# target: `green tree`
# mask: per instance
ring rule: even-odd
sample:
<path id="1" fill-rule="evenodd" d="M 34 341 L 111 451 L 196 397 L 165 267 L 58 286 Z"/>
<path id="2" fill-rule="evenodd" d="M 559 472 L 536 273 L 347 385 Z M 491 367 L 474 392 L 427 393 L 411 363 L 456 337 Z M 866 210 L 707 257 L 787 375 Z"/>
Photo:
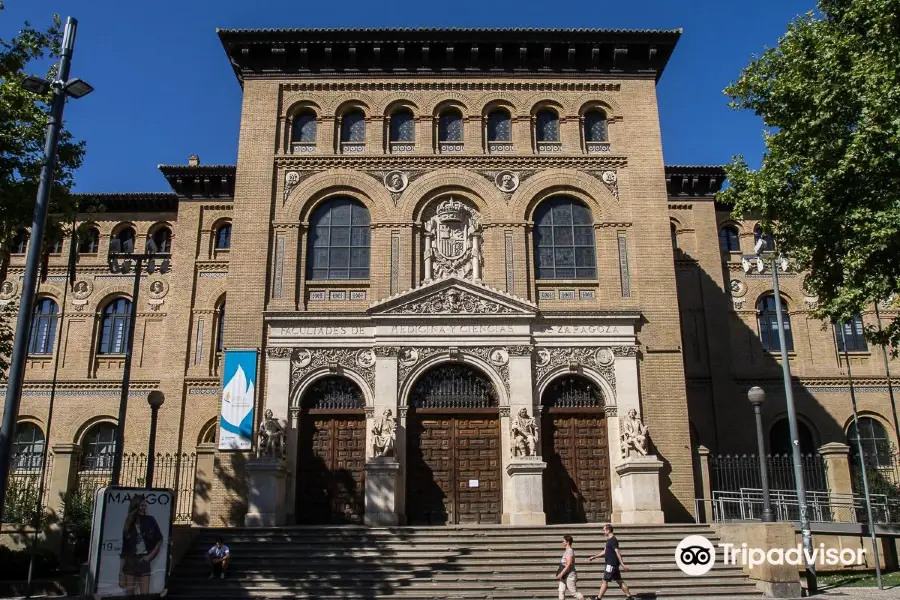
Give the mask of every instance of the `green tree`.
<path id="1" fill-rule="evenodd" d="M 819 298 L 818 318 L 842 320 L 870 308 L 873 302 L 895 300 L 900 296 L 900 17 L 900 0 L 818 0 L 818 11 L 797 17 L 775 47 L 767 49 L 743 70 L 738 80 L 724 90 L 733 108 L 753 110 L 764 121 L 766 150 L 760 170 L 750 170 L 741 155 L 725 168 L 731 185 L 719 197 L 739 215 L 756 215 L 797 268 L 809 272 L 806 287 Z M 880 336 L 870 327 L 867 336 L 876 343 L 900 346 L 900 317 L 895 317 Z"/>
<path id="2" fill-rule="evenodd" d="M 22 81 L 29 75 L 28 68 L 35 62 L 49 60 L 54 63 L 58 60 L 62 39 L 62 29 L 58 16 L 54 16 L 47 29 L 36 29 L 26 22 L 21 30 L 11 39 L 0 39 L 0 281 L 5 279 L 9 256 L 9 244 L 19 230 L 30 226 L 40 177 L 51 95 L 38 96 L 21 88 Z M 70 223 L 74 208 L 70 191 L 75 170 L 81 165 L 85 150 L 84 142 L 76 140 L 64 128 L 60 133 L 54 184 L 51 193 L 50 214 L 45 235 L 45 245 L 59 239 L 66 223 Z M 5 373 L 8 366 L 8 348 L 12 333 L 10 319 L 15 320 L 15 312 L 5 310 L 0 312 L 0 373 Z M 45 76 L 55 80 L 57 66 L 53 64 Z"/>

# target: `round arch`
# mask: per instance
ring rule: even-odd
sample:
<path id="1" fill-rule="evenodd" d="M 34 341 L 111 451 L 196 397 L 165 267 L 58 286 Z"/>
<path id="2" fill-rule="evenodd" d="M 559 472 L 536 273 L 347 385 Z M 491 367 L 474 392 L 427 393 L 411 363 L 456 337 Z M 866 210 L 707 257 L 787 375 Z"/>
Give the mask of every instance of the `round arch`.
<path id="1" fill-rule="evenodd" d="M 496 218 L 492 213 L 492 203 L 486 200 L 495 198 L 499 201 L 496 189 L 485 179 L 469 171 L 457 169 L 431 171 L 412 182 L 402 195 L 397 205 L 397 209 L 402 219 L 415 220 L 420 219 L 423 208 L 439 196 L 458 194 L 466 198 L 475 204 L 484 222 L 490 222 Z"/>
<path id="2" fill-rule="evenodd" d="M 322 114 L 322 107 L 317 103 L 308 99 L 302 99 L 291 102 L 289 106 L 285 112 L 285 116 L 290 119 L 295 118 L 299 113 L 308 111 L 313 113 L 317 119 L 320 119 Z"/>
<path id="3" fill-rule="evenodd" d="M 337 169 L 311 176 L 296 187 L 289 195 L 281 211 L 281 219 L 308 223 L 309 216 L 319 204 L 335 196 L 348 196 L 361 202 L 369 211 L 372 223 L 385 220 L 387 207 L 394 207 L 388 191 L 373 178 L 347 169 Z"/>
<path id="4" fill-rule="evenodd" d="M 548 98 L 541 94 L 530 97 L 527 101 L 527 105 L 529 106 L 529 113 L 530 117 L 535 117 L 540 110 L 549 109 L 554 111 L 559 119 L 562 120 L 566 115 L 566 108 L 561 102 Z"/>
<path id="5" fill-rule="evenodd" d="M 456 97 L 447 95 L 443 95 L 429 101 L 423 108 L 423 113 L 432 115 L 435 120 L 444 110 L 453 109 L 460 111 L 462 118 L 466 121 L 470 115 L 471 98 L 460 96 Z"/>
<path id="6" fill-rule="evenodd" d="M 100 424 L 107 423 L 115 427 L 117 426 L 117 420 L 115 417 L 108 415 L 99 415 L 90 418 L 79 426 L 73 438 L 73 443 L 81 446 L 87 433 L 96 426 Z"/>
<path id="7" fill-rule="evenodd" d="M 449 352 L 442 352 L 428 357 L 415 366 L 398 388 L 399 408 L 410 408 L 409 400 L 415 385 L 425 374 L 433 368 L 447 364 L 454 365 L 462 364 L 473 368 L 489 380 L 496 395 L 499 407 L 510 406 L 510 400 L 506 385 L 500 376 L 490 364 L 479 357 L 465 353 L 461 350 L 459 359 L 450 358 Z"/>
<path id="8" fill-rule="evenodd" d="M 579 370 L 578 375 L 580 375 L 597 386 L 601 393 L 604 407 L 617 407 L 617 401 L 615 392 L 611 384 L 597 371 L 589 367 L 582 366 Z M 553 381 L 572 374 L 567 365 L 561 365 L 548 372 L 536 385 L 536 396 L 543 403 L 543 397 L 548 388 Z"/>
<path id="9" fill-rule="evenodd" d="M 611 192 L 598 180 L 586 174 L 570 169 L 553 169 L 534 176 L 522 183 L 513 195 L 509 203 L 510 211 L 517 219 L 532 220 L 537 206 L 544 200 L 555 196 L 569 195 L 585 203 L 591 210 L 595 223 L 602 222 L 610 215 L 622 212 Z"/>
<path id="10" fill-rule="evenodd" d="M 768 427 L 766 439 L 770 454 L 781 454 L 790 453 L 790 445 L 789 422 L 787 413 L 783 412 L 775 416 Z M 804 454 L 815 453 L 821 445 L 821 438 L 818 429 L 811 419 L 802 414 L 797 414 L 798 428 L 798 434 L 800 438 L 801 450 Z M 782 452 L 783 448 L 775 448 L 773 435 L 783 439 L 786 435 L 787 452 Z M 779 447 L 784 443 L 779 442 Z"/>
<path id="11" fill-rule="evenodd" d="M 318 381 L 324 379 L 337 376 L 342 377 L 354 383 L 360 390 L 364 400 L 365 407 L 368 408 L 374 407 L 374 395 L 368 383 L 363 376 L 351 369 L 342 368 L 338 375 L 326 367 L 323 367 L 310 372 L 300 381 L 296 385 L 290 394 L 289 405 L 289 410 L 294 411 L 299 411 L 302 406 L 301 401 L 308 390 Z"/>

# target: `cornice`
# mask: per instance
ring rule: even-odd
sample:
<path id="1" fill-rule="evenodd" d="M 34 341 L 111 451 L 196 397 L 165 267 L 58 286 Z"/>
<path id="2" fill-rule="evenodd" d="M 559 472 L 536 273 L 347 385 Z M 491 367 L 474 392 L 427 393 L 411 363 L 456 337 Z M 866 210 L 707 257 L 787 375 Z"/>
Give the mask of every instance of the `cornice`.
<path id="1" fill-rule="evenodd" d="M 421 169 L 432 169 L 451 168 L 476 170 L 481 169 L 586 169 L 590 170 L 605 169 L 619 169 L 627 167 L 627 157 L 621 155 L 587 156 L 583 155 L 561 156 L 527 155 L 470 155 L 460 156 L 430 155 L 389 155 L 355 156 L 332 155 L 322 156 L 279 155 L 275 157 L 275 165 L 280 168 L 287 169 L 293 168 L 308 171 L 324 171 L 335 169 L 368 170 Z"/>
<path id="2" fill-rule="evenodd" d="M 586 92 L 592 93 L 605 92 L 620 92 L 621 83 L 605 83 L 578 81 L 550 82 L 498 81 L 461 81 L 439 80 L 437 81 L 345 81 L 323 82 L 294 82 L 281 84 L 282 90 L 289 92 L 414 92 L 418 91 L 441 92 L 469 91 L 482 92 Z M 471 116 L 465 120 L 470 122 L 480 120 L 480 117 Z"/>

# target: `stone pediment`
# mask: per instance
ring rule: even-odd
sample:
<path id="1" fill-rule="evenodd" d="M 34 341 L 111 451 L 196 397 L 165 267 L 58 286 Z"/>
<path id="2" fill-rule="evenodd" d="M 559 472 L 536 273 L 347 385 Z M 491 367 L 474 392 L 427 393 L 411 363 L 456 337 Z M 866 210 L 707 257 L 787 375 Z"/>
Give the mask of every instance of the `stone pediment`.
<path id="1" fill-rule="evenodd" d="M 417 288 L 396 295 L 371 305 L 368 311 L 371 316 L 408 315 L 484 315 L 507 316 L 534 316 L 537 312 L 537 306 L 528 301 L 479 283 L 455 277 L 449 277 L 428 282 Z"/>

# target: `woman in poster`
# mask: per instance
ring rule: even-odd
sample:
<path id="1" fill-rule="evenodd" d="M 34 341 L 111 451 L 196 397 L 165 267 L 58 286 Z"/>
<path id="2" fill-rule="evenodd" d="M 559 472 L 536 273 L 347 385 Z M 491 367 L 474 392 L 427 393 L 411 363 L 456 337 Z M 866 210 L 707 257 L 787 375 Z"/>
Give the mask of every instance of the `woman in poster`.
<path id="1" fill-rule="evenodd" d="M 137 494 L 131 498 L 124 524 L 122 538 L 122 548 L 120 556 L 119 586 L 125 591 L 127 596 L 150 594 L 150 582 L 152 570 L 152 562 L 162 548 L 163 536 L 155 518 L 148 514 L 148 506 L 144 494 Z"/>

